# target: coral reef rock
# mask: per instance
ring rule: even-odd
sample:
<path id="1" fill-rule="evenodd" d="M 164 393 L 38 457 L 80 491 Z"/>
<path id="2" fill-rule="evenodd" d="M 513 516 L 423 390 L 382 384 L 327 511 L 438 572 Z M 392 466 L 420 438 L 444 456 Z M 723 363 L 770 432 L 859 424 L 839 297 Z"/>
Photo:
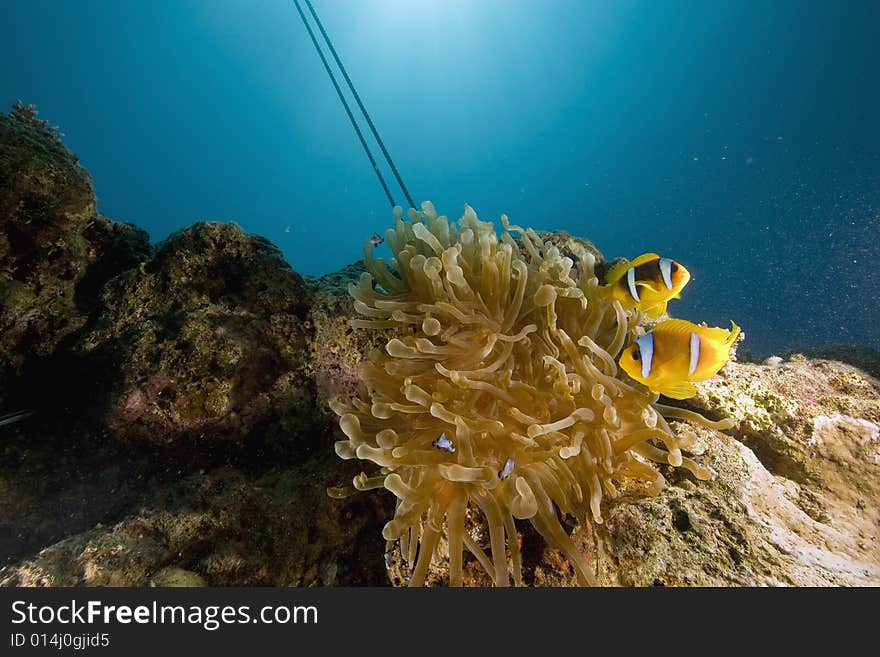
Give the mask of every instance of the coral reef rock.
<path id="1" fill-rule="evenodd" d="M 315 381 L 316 395 L 322 402 L 319 406 L 319 412 L 325 412 L 325 426 L 332 431 L 336 430 L 336 416 L 327 409 L 326 401 L 338 397 L 347 399 L 353 397 L 360 383 L 358 364 L 365 359 L 369 352 L 382 347 L 386 337 L 377 333 L 366 335 L 355 332 L 348 324 L 348 319 L 354 316 L 353 301 L 347 291 L 349 284 L 356 284 L 365 269 L 362 263 L 356 263 L 337 272 L 306 281 L 311 293 L 310 321 L 312 329 L 310 372 Z"/>
<path id="2" fill-rule="evenodd" d="M 98 215 L 90 176 L 32 108 L 19 105 L 0 118 L 0 412 L 31 410 L 26 419 L 0 427 L 0 578 L 7 585 L 70 585 L 326 584 L 386 582 L 379 532 L 388 512 L 383 499 L 362 497 L 339 501 L 325 492 L 357 473 L 340 469 L 314 395 L 316 371 L 331 371 L 315 364 L 310 290 L 270 243 L 231 224 L 198 223 L 151 249 L 145 232 Z M 336 312 L 331 322 L 345 323 Z"/>
<path id="3" fill-rule="evenodd" d="M 81 336 L 74 349 L 93 371 L 107 372 L 105 424 L 115 438 L 123 442 L 146 442 L 158 445 L 211 444 L 216 440 L 245 441 L 259 435 L 264 442 L 279 445 L 309 432 L 314 398 L 311 381 L 305 372 L 308 353 L 307 297 L 302 278 L 290 269 L 275 246 L 260 237 L 248 235 L 235 224 L 202 222 L 176 233 L 160 244 L 151 260 L 109 282 L 102 292 L 102 312 L 92 327 Z M 112 374 L 115 363 L 122 363 L 115 378 Z"/>
<path id="4" fill-rule="evenodd" d="M 336 480 L 339 465 L 327 457 L 302 463 L 288 469 L 271 471 L 255 479 L 233 468 L 221 468 L 207 474 L 194 474 L 157 492 L 136 511 L 110 526 L 100 525 L 57 542 L 15 566 L 0 570 L 0 586 L 290 586 L 380 584 L 386 581 L 383 563 L 383 543 L 375 530 L 388 513 L 376 498 L 362 497 L 339 501 L 326 496 L 326 486 Z"/>
<path id="5" fill-rule="evenodd" d="M 38 118 L 34 108 L 16 104 L 9 115 L 0 113 L 0 403 L 8 388 L 15 388 L 14 379 L 31 361 L 49 356 L 62 340 L 84 326 L 94 308 L 95 297 L 100 286 L 113 275 L 137 265 L 148 254 L 149 242 L 145 232 L 131 225 L 112 222 L 97 213 L 95 196 L 88 172 L 79 165 L 75 156 L 61 143 L 57 131 Z"/>
<path id="6" fill-rule="evenodd" d="M 1 566 L 71 534 L 84 530 L 109 517 L 117 517 L 123 513 L 157 482 L 157 475 L 168 469 L 174 475 L 180 465 L 156 463 L 150 453 L 127 450 L 86 427 L 71 427 L 66 412 L 61 411 L 54 418 L 46 412 L 10 426 L 0 428 L 0 562 Z"/>

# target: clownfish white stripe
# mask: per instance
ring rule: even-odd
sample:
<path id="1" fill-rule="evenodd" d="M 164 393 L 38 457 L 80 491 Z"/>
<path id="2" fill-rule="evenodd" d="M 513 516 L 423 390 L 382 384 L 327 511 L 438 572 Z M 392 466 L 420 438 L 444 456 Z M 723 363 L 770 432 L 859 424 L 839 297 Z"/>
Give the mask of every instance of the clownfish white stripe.
<path id="1" fill-rule="evenodd" d="M 652 363 L 654 352 L 654 342 L 653 333 L 649 333 L 637 339 L 637 343 L 640 352 L 641 366 L 641 376 L 645 379 L 649 377 L 652 369 Z"/>
<path id="2" fill-rule="evenodd" d="M 672 260 L 668 258 L 661 258 L 659 262 L 659 266 L 664 283 L 669 290 L 673 290 L 673 284 L 671 276 Z"/>
<path id="3" fill-rule="evenodd" d="M 701 343 L 699 335 L 695 332 L 690 333 L 690 352 L 689 371 L 689 375 L 693 375 L 697 368 L 699 363 L 701 350 Z"/>
<path id="4" fill-rule="evenodd" d="M 640 302 L 640 299 L 635 280 L 635 268 L 633 267 L 627 271 L 627 282 L 630 294 L 636 302 Z"/>

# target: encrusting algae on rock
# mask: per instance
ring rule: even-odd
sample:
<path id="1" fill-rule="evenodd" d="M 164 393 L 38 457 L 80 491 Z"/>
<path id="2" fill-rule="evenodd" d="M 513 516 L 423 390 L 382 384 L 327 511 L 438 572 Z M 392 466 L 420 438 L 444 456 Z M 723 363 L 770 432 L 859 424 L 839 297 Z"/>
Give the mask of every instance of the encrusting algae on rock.
<path id="1" fill-rule="evenodd" d="M 376 474 L 355 477 L 354 486 L 361 490 L 384 487 L 397 497 L 395 517 L 384 526 L 383 535 L 390 547 L 396 541 L 411 570 L 410 585 L 422 585 L 442 534 L 449 545 L 449 584 L 462 585 L 464 547 L 473 554 L 499 586 L 522 583 L 522 564 L 514 519 L 528 519 L 549 544 L 561 550 L 576 570 L 580 584 L 596 583 L 590 565 L 560 524 L 559 514 L 602 523 L 601 499 L 616 497 L 620 483 L 642 481 L 650 494 L 659 492 L 667 483 L 653 463 L 684 467 L 700 480 L 711 478 L 711 470 L 682 454 L 688 439 L 675 435 L 665 418 L 686 420 L 713 429 L 729 429 L 730 421 L 711 422 L 697 413 L 658 404 L 659 396 L 624 378 L 615 361 L 628 341 L 641 334 L 641 312 L 626 312 L 619 301 L 600 294 L 594 254 L 577 247 L 570 258 L 532 231 L 507 224 L 499 237 L 491 223 L 480 221 L 469 206 L 457 224 L 437 215 L 433 205 L 424 202 L 421 212 L 410 210 L 408 222 L 399 207 L 395 209 L 395 227 L 384 236 L 395 258 L 391 267 L 373 256 L 374 243 L 365 245 L 366 272 L 349 289 L 357 312 L 366 318 L 351 320 L 353 327 L 394 330 L 394 335 L 360 365 L 366 392 L 348 402 L 332 402 L 347 439 L 335 444 L 340 458 L 369 460 L 380 467 Z M 465 529 L 467 514 L 478 511 L 484 516 L 489 531 L 489 555 Z"/>

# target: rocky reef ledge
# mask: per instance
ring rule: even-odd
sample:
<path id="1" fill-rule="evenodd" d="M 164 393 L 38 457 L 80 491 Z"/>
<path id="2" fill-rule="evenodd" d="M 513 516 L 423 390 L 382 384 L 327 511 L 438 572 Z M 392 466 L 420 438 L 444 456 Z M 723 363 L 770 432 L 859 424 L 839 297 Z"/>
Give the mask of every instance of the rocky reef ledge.
<path id="1" fill-rule="evenodd" d="M 89 175 L 34 110 L 19 105 L 0 117 L 0 415 L 25 409 L 30 415 L 16 423 L 0 423 L 0 584 L 8 586 L 345 585 L 400 583 L 406 579 L 392 553 L 386 561 L 381 529 L 393 513 L 393 497 L 380 490 L 334 499 L 325 490 L 349 482 L 365 465 L 340 461 L 332 450 L 339 433 L 327 400 L 351 394 L 358 387 L 357 364 L 383 340 L 380 335 L 347 327 L 354 310 L 346 289 L 363 271 L 360 263 L 316 280 L 297 275 L 273 245 L 231 223 L 200 222 L 151 247 L 144 231 L 100 215 Z M 880 585 L 880 387 L 877 351 L 841 347 L 811 356 L 791 354 L 762 363 L 731 363 L 686 406 L 737 423 L 728 434 L 680 426 L 696 435 L 692 450 L 717 476 L 701 483 L 686 471 L 667 467 L 668 488 L 653 498 L 634 491 L 606 504 L 604 525 L 569 525 L 573 535 L 607 585 Z M 563 586 L 576 583 L 571 566 L 525 524 L 521 528 L 524 580 L 532 585 Z M 476 562 L 466 562 L 466 584 L 489 584 Z M 428 583 L 446 583 L 443 544 Z M 474 525 L 475 539 L 487 540 Z"/>

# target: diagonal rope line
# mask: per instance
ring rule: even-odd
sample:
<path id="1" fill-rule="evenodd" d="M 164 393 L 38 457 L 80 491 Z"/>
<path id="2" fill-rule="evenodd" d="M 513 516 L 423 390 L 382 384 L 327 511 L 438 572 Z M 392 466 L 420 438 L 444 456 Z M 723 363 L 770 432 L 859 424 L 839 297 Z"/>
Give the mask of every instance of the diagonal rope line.
<path id="1" fill-rule="evenodd" d="M 309 0 L 304 0 L 320 31 L 329 48 L 331 53 L 368 124 L 370 129 L 406 198 L 412 208 L 416 206 L 395 165 L 356 90 L 321 21 Z"/>
<path id="2" fill-rule="evenodd" d="M 314 46 L 319 55 L 322 62 L 344 107 L 350 121 L 369 160 L 387 198 L 393 209 L 396 204 L 381 173 L 364 137 L 362 132 L 357 124 L 348 104 L 326 59 L 300 5 L 298 0 L 292 0 L 308 32 Z M 362 105 L 361 109 L 365 112 Z"/>

